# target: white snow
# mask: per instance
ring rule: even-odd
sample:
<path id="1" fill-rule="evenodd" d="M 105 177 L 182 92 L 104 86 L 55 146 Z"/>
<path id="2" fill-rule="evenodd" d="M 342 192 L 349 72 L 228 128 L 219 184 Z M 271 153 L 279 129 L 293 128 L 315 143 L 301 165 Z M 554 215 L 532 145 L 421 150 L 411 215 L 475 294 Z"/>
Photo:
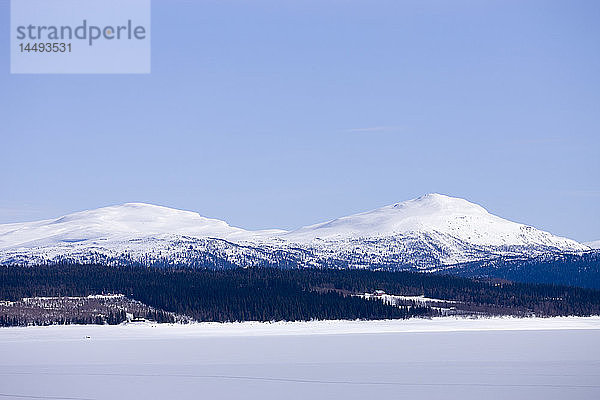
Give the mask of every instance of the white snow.
<path id="1" fill-rule="evenodd" d="M 596 240 L 598 241 L 594 241 L 586 243 L 584 244 L 593 249 L 600 249 L 600 240 Z"/>
<path id="2" fill-rule="evenodd" d="M 41 340 L 49 338 L 59 338 L 63 340 L 74 340 L 86 335 L 91 335 L 98 340 L 106 340 L 117 337 L 127 340 L 158 338 L 220 337 L 231 336 L 334 335 L 433 332 L 485 331 L 546 330 L 600 330 L 600 315 L 590 317 L 559 317 L 545 318 L 491 317 L 475 318 L 455 317 L 413 318 L 405 320 L 328 320 L 289 322 L 285 321 L 269 322 L 250 321 L 229 323 L 207 322 L 184 324 L 159 324 L 155 323 L 108 325 L 64 325 L 0 328 L 0 342 L 19 341 L 26 337 L 30 340 Z"/>
<path id="3" fill-rule="evenodd" d="M 93 210 L 74 213 L 57 219 L 26 223 L 8 224 L 0 225 L 0 248 L 45 246 L 60 242 L 74 243 L 88 241 L 114 241 L 134 238 L 149 237 L 154 237 L 162 235 L 184 235 L 196 237 L 214 237 L 225 238 L 231 235 L 246 233 L 243 229 L 232 227 L 223 221 L 204 217 L 194 212 L 141 203 L 127 203 L 122 205 L 106 207 Z"/>
<path id="4" fill-rule="evenodd" d="M 404 301 L 411 301 L 417 304 L 422 305 L 427 305 L 431 303 L 442 303 L 455 304 L 460 302 L 452 300 L 447 300 L 425 297 L 424 295 L 412 296 L 395 295 L 383 293 L 384 294 L 378 294 L 366 293 L 361 297 L 368 298 L 372 298 L 381 299 L 384 303 L 391 304 L 397 304 L 397 300 Z"/>
<path id="5" fill-rule="evenodd" d="M 49 300 L 57 300 L 64 299 L 68 300 L 91 299 L 121 299 L 126 297 L 122 294 L 93 294 L 85 297 L 77 296 L 63 296 L 57 297 L 53 296 L 53 297 L 46 296 L 28 297 L 22 298 L 22 302 L 35 302 Z"/>
<path id="6" fill-rule="evenodd" d="M 185 263 L 188 249 L 212 252 L 220 257 L 242 265 L 250 265 L 252 257 L 268 257 L 268 253 L 277 250 L 294 251 L 300 248 L 308 251 L 302 255 L 307 266 L 318 264 L 323 259 L 350 259 L 359 267 L 369 262 L 384 263 L 402 261 L 406 264 L 421 265 L 435 259 L 439 264 L 451 264 L 505 254 L 516 255 L 522 254 L 537 255 L 545 251 L 588 251 L 589 246 L 492 215 L 480 206 L 461 199 L 438 194 L 430 194 L 419 198 L 291 231 L 272 230 L 250 231 L 231 226 L 223 221 L 204 217 L 194 212 L 140 203 L 131 203 L 75 213 L 56 219 L 0 225 L 0 263 L 19 258 L 33 264 L 66 256 L 82 261 L 94 259 L 97 255 L 115 259 L 125 254 L 136 260 L 159 259 L 167 258 Z"/>
<path id="7" fill-rule="evenodd" d="M 429 194 L 419 198 L 388 206 L 367 212 L 340 218 L 332 221 L 302 228 L 283 235 L 288 240 L 302 242 L 314 240 L 318 238 L 328 240 L 367 237 L 385 237 L 413 233 L 445 234 L 472 244 L 497 246 L 543 244 L 572 249 L 586 250 L 584 246 L 572 240 L 558 237 L 531 227 L 506 220 L 488 213 L 483 207 L 463 199 L 437 194 Z"/>
<path id="8" fill-rule="evenodd" d="M 354 400 L 369 398 L 484 399 L 598 399 L 600 395 L 600 318 L 582 318 L 522 319 L 500 318 L 471 320 L 451 318 L 428 320 L 388 321 L 320 321 L 301 323 L 265 323 L 169 325 L 132 324 L 117 326 L 61 326 L 0 329 L 0 396 L 7 398 L 135 399 L 282 399 L 343 399 Z"/>

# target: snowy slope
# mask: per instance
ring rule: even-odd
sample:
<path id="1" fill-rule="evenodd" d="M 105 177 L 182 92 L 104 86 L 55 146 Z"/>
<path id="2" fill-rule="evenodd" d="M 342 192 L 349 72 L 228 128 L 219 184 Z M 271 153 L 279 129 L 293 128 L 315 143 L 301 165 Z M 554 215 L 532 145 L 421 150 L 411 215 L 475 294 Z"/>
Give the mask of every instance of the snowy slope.
<path id="1" fill-rule="evenodd" d="M 600 240 L 596 240 L 598 241 L 594 241 L 586 243 L 584 244 L 593 249 L 600 249 Z"/>
<path id="2" fill-rule="evenodd" d="M 436 194 L 432 194 L 371 211 L 289 231 L 276 230 L 250 231 L 230 226 L 226 222 L 205 217 L 193 212 L 140 203 L 130 203 L 71 214 L 57 219 L 23 223 L 0 225 L 0 264 L 18 263 L 29 264 L 65 261 L 118 263 L 122 262 L 182 264 L 248 265 L 278 265 L 282 262 L 305 266 L 331 265 L 345 267 L 368 267 L 383 265 L 391 267 L 412 266 L 422 269 L 431 269 L 437 266 L 504 256 L 535 256 L 546 252 L 587 251 L 588 247 L 573 241 L 492 215 L 480 206 L 462 199 Z"/>
<path id="3" fill-rule="evenodd" d="M 74 213 L 57 219 L 35 222 L 0 225 L 0 249 L 15 247 L 31 247 L 46 246 L 64 242 L 70 243 L 98 240 L 116 240 L 134 237 L 158 236 L 166 234 L 175 235 L 187 235 L 197 237 L 218 237 L 225 238 L 232 235 L 247 233 L 243 229 L 231 227 L 224 221 L 202 217 L 198 213 L 141 203 L 127 203 L 122 205 L 101 208 L 93 210 Z"/>
<path id="4" fill-rule="evenodd" d="M 284 235 L 287 240 L 302 242 L 310 241 L 317 238 L 329 240 L 382 237 L 406 234 L 417 232 L 424 233 L 449 235 L 457 239 L 476 245 L 507 246 L 516 245 L 545 245 L 567 250 L 585 250 L 584 246 L 572 240 L 555 236 L 528 226 L 512 222 L 490 214 L 482 207 L 463 199 L 437 194 L 429 194 L 419 198 L 380 208 L 372 211 L 340 218 L 332 221 L 302 228 Z"/>

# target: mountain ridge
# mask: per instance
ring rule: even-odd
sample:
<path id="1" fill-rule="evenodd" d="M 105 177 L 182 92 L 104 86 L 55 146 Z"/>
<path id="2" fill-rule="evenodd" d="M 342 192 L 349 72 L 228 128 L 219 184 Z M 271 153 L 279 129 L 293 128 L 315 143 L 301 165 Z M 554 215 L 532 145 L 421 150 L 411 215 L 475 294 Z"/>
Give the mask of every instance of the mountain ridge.
<path id="1" fill-rule="evenodd" d="M 0 225 L 0 264 L 18 263 L 51 262 L 67 258 L 79 262 L 99 257 L 116 263 L 121 258 L 146 264 L 159 261 L 184 265 L 192 260 L 202 259 L 221 260 L 226 264 L 247 266 L 277 263 L 283 259 L 299 266 L 320 266 L 341 263 L 348 267 L 369 268 L 376 265 L 414 266 L 429 269 L 440 266 L 504 256 L 533 256 L 548 252 L 573 252 L 589 251 L 589 247 L 575 241 L 495 216 L 479 205 L 463 199 L 432 193 L 418 198 L 288 231 L 274 229 L 253 231 L 231 226 L 224 221 L 205 217 L 198 213 L 143 203 L 129 203 L 73 213 L 54 219 Z"/>

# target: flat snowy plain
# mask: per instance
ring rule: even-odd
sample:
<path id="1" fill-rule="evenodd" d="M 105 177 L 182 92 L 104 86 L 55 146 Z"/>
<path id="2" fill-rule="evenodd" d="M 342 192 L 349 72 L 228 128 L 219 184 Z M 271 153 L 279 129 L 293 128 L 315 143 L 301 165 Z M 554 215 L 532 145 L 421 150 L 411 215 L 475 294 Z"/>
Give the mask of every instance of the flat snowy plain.
<path id="1" fill-rule="evenodd" d="M 133 324 L 117 326 L 61 326 L 0 329 L 0 398 L 29 399 L 364 399 L 372 398 L 475 399 L 600 399 L 600 317 L 585 318 L 518 319 L 510 318 L 474 319 L 437 318 L 432 320 L 384 321 L 327 321 L 296 323 L 254 323 L 170 325 Z"/>

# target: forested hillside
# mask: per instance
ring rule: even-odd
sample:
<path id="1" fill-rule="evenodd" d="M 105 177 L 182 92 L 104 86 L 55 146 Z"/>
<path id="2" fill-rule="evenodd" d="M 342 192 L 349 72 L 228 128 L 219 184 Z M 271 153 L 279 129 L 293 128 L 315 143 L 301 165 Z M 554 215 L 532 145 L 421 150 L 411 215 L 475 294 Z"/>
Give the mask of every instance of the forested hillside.
<path id="1" fill-rule="evenodd" d="M 422 296 L 455 302 L 455 313 L 471 315 L 516 315 L 520 316 L 593 315 L 600 314 L 600 291 L 571 287 L 476 280 L 448 276 L 414 273 L 359 270 L 253 268 L 220 270 L 198 269 L 163 269 L 132 267 L 111 267 L 95 265 L 60 265 L 31 267 L 0 267 L 0 300 L 16 301 L 26 297 L 53 296 L 85 296 L 97 294 L 119 293 L 156 309 L 185 315 L 198 321 L 289 320 L 334 319 L 383 319 L 441 315 L 442 311 L 422 303 L 408 301 L 398 305 L 385 304 L 377 299 L 364 299 L 360 295 L 380 290 L 390 294 L 405 296 Z"/>
<path id="2" fill-rule="evenodd" d="M 447 272 L 465 277 L 497 278 L 520 282 L 533 283 L 546 283 L 585 287 L 596 289 L 600 289 L 600 249 L 580 254 L 551 254 L 529 259 L 521 259 L 499 258 L 495 260 L 466 263 L 453 268 Z"/>

